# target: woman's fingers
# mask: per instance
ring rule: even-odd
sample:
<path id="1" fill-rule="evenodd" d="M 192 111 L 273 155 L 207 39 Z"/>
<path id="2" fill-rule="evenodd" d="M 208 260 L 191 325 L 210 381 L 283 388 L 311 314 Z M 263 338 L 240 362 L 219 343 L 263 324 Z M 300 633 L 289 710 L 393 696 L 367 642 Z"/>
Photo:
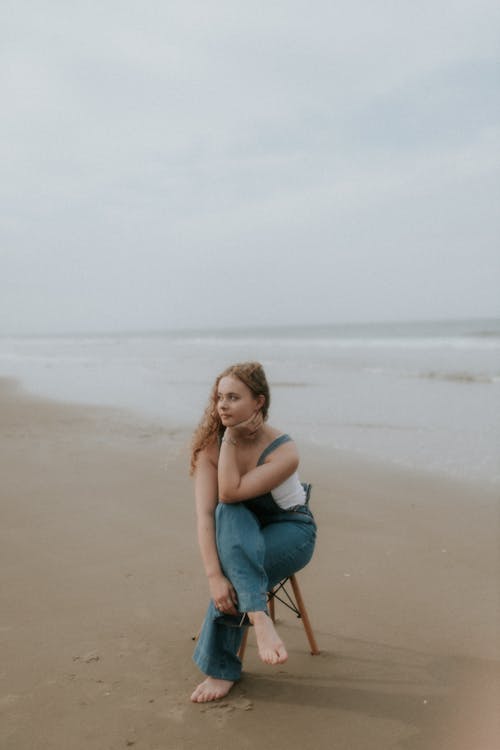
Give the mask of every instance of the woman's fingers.
<path id="1" fill-rule="evenodd" d="M 262 412 L 260 411 L 255 412 L 252 416 L 236 425 L 232 429 L 241 435 L 245 435 L 249 437 L 253 437 L 255 433 L 259 430 L 263 423 Z"/>
<path id="2" fill-rule="evenodd" d="M 250 417 L 235 425 L 234 425 L 233 429 L 238 429 L 236 430 L 248 428 L 253 432 L 256 427 L 260 427 L 263 422 L 261 409 L 260 409 L 255 412 Z"/>
<path id="3" fill-rule="evenodd" d="M 230 585 L 225 592 L 214 598 L 214 603 L 216 608 L 221 612 L 232 614 L 237 614 L 237 605 L 238 601 L 237 596 L 235 589 Z"/>

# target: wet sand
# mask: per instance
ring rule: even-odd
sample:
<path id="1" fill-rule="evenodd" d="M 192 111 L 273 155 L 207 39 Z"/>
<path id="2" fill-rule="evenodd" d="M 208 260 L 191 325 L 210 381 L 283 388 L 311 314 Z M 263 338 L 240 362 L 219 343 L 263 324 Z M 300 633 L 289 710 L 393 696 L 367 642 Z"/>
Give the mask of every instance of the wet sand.
<path id="1" fill-rule="evenodd" d="M 141 750 L 276 747 L 351 750 L 496 750 L 500 742 L 498 722 L 500 701 L 498 509 L 498 486 L 460 483 L 430 475 L 419 474 L 301 445 L 301 478 L 313 482 L 312 506 L 320 526 L 315 559 L 299 578 L 322 654 L 311 657 L 300 621 L 278 603 L 278 628 L 288 647 L 290 661 L 276 669 L 260 663 L 251 633 L 243 678 L 226 699 L 207 705 L 190 704 L 189 693 L 200 677 L 191 659 L 193 635 L 202 619 L 208 595 L 195 539 L 192 488 L 187 473 L 189 435 L 171 426 L 151 423 L 123 411 L 53 403 L 24 393 L 12 380 L 0 380 L 0 552 L 0 745 L 3 750 L 98 750 L 131 747 Z"/>

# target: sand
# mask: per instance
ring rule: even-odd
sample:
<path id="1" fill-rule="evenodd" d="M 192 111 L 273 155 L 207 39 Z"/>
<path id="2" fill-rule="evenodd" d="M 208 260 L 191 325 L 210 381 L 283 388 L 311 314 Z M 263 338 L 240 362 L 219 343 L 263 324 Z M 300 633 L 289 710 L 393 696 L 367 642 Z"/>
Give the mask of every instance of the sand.
<path id="1" fill-rule="evenodd" d="M 25 394 L 12 380 L 0 380 L 0 552 L 0 747 L 4 750 L 102 750 L 132 747 L 138 750 L 272 747 L 361 750 L 496 750 L 500 745 L 498 721 L 500 701 L 498 510 L 498 487 L 454 482 L 299 445 L 302 455 L 301 477 L 314 483 L 312 505 L 320 527 L 316 557 L 299 578 L 322 654 L 311 657 L 300 621 L 278 603 L 278 628 L 288 647 L 290 660 L 278 668 L 260 664 L 251 633 L 243 678 L 227 698 L 209 705 L 191 705 L 189 695 L 200 676 L 191 660 L 192 639 L 205 610 L 207 590 L 196 544 L 191 481 L 187 474 L 189 434 L 118 410 L 54 403 Z"/>

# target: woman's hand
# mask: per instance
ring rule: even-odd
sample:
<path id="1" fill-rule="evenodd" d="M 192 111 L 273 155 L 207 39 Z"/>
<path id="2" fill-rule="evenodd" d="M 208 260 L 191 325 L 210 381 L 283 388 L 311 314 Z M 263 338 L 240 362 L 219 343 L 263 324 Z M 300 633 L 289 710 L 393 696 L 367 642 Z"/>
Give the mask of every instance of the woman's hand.
<path id="1" fill-rule="evenodd" d="M 227 428 L 226 433 L 230 432 L 228 436 L 236 440 L 239 438 L 250 439 L 254 438 L 256 434 L 264 424 L 264 420 L 262 415 L 262 411 L 259 409 L 247 419 L 229 428 Z"/>
<path id="2" fill-rule="evenodd" d="M 236 592 L 229 580 L 224 575 L 217 575 L 209 578 L 209 586 L 211 597 L 216 607 L 221 613 L 235 615 L 238 613 L 237 606 L 237 597 Z"/>

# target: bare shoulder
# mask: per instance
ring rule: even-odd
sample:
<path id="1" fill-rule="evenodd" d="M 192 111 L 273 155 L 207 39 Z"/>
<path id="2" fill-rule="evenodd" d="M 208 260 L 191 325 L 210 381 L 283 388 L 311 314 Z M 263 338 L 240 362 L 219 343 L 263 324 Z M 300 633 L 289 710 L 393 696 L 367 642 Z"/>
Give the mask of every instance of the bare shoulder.
<path id="1" fill-rule="evenodd" d="M 206 466 L 210 465 L 217 468 L 218 462 L 219 448 L 218 443 L 216 437 L 210 444 L 201 450 L 198 457 L 198 461 L 200 465 L 204 465 Z"/>
<path id="2" fill-rule="evenodd" d="M 270 452 L 264 461 L 265 463 L 278 460 L 284 460 L 296 462 L 298 466 L 299 458 L 299 454 L 297 446 L 293 438 L 283 431 L 275 428 L 270 428 L 269 438 L 270 438 L 269 446 L 276 440 L 285 435 L 290 438 L 279 445 Z"/>

